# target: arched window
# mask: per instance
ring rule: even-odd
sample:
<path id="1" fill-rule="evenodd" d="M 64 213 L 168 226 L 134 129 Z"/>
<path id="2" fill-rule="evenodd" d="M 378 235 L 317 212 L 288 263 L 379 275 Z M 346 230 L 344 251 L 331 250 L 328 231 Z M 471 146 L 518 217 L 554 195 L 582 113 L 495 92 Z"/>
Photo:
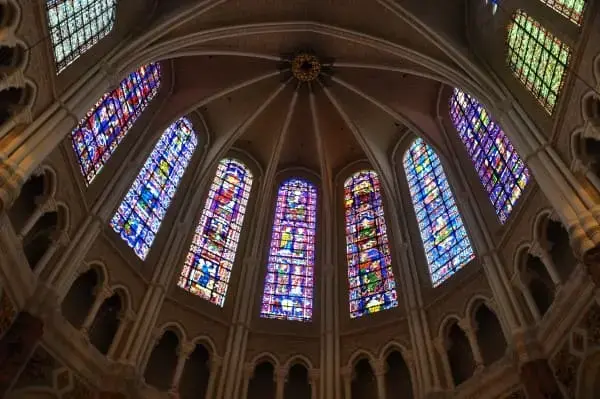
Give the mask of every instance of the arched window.
<path id="1" fill-rule="evenodd" d="M 586 0 L 539 0 L 543 3 L 550 7 L 557 12 L 570 20 L 577 25 L 581 25 L 586 4 Z"/>
<path id="2" fill-rule="evenodd" d="M 251 173 L 243 163 L 234 159 L 223 159 L 219 163 L 215 177 L 211 186 L 205 206 L 198 225 L 178 283 L 180 287 L 209 301 L 220 306 L 224 305 L 226 294 L 242 226 L 253 178 Z"/>
<path id="3" fill-rule="evenodd" d="M 454 93 L 450 100 L 450 115 L 464 145 L 467 150 L 482 183 L 501 223 L 505 223 L 509 216 L 515 204 L 520 197 L 529 179 L 529 171 L 504 132 L 487 111 L 476 99 L 464 92 L 455 88 Z"/>
<path id="4" fill-rule="evenodd" d="M 186 118 L 181 118 L 166 129 L 151 153 L 111 220 L 110 225 L 135 252 L 143 261 L 147 255 L 178 186 L 197 144 L 197 138 L 190 121 Z"/>
<path id="5" fill-rule="evenodd" d="M 158 92 L 160 84 L 160 67 L 158 63 L 152 63 L 141 67 L 122 80 L 116 89 L 103 95 L 96 104 L 88 112 L 86 116 L 72 132 L 72 144 L 82 172 L 88 186 L 109 159 L 135 122 Z"/>
<path id="6" fill-rule="evenodd" d="M 567 68 L 571 55 L 571 49 L 551 33 L 538 22 L 521 10 L 517 10 L 513 16 L 508 28 L 508 35 L 507 39 L 508 51 L 507 61 L 514 74 L 537 99 L 548 113 L 552 113 L 563 85 Z"/>
<path id="7" fill-rule="evenodd" d="M 58 74 L 80 56 L 104 37 L 112 30 L 116 17 L 116 0 L 46 0 L 46 4 L 49 32 L 53 47 Z"/>
<path id="8" fill-rule="evenodd" d="M 262 301 L 261 317 L 292 320 L 307 321 L 312 320 L 313 292 L 313 284 L 315 248 L 317 189 L 313 184 L 305 180 L 297 178 L 293 178 L 283 182 L 278 191 L 264 290 Z"/>
<path id="9" fill-rule="evenodd" d="M 350 317 L 355 318 L 398 306 L 395 281 L 391 264 L 391 257 L 381 195 L 379 178 L 374 171 L 365 170 L 356 173 L 347 179 L 344 184 L 345 223 L 346 229 L 346 249 L 348 268 Z"/>
<path id="10" fill-rule="evenodd" d="M 474 252 L 468 236 L 441 163 L 436 153 L 423 139 L 417 138 L 405 153 L 403 162 L 409 186 L 414 209 L 416 215 L 433 285 L 437 286 L 474 258 Z"/>

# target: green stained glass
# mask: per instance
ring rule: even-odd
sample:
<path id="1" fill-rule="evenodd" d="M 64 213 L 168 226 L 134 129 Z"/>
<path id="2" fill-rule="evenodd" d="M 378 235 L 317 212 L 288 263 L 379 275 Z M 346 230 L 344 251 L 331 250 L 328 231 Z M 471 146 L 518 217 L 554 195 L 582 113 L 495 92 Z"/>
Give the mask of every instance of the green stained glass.
<path id="1" fill-rule="evenodd" d="M 551 114 L 554 109 L 561 89 L 563 85 L 567 67 L 571 54 L 570 48 L 524 12 L 519 9 L 513 16 L 508 28 L 507 42 L 508 46 L 508 54 L 507 61 L 514 74 L 537 99 L 547 112 Z"/>
<path id="2" fill-rule="evenodd" d="M 543 3 L 568 19 L 577 25 L 581 25 L 586 5 L 586 0 L 539 0 Z"/>

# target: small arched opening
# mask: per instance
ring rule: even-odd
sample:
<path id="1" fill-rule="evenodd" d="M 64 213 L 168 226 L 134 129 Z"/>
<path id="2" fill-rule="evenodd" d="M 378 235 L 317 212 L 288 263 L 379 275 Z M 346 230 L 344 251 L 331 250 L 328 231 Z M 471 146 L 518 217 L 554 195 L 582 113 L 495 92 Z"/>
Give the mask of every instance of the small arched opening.
<path id="1" fill-rule="evenodd" d="M 387 370 L 385 375 L 386 393 L 386 399 L 400 398 L 413 399 L 413 391 L 410 372 L 409 368 L 402 355 L 399 351 L 391 351 L 386 358 Z"/>
<path id="2" fill-rule="evenodd" d="M 16 233 L 19 234 L 44 199 L 46 199 L 51 183 L 48 173 L 39 173 L 31 176 L 24 184 L 19 195 L 7 212 L 10 220 Z"/>
<path id="3" fill-rule="evenodd" d="M 503 357 L 507 347 L 507 343 L 500 323 L 495 313 L 482 303 L 477 309 L 474 316 L 475 325 L 477 326 L 476 333 L 477 340 L 482 356 L 485 365 L 487 366 L 497 361 Z"/>
<path id="4" fill-rule="evenodd" d="M 89 332 L 89 337 L 91 344 L 97 348 L 102 354 L 107 354 L 112 344 L 120 324 L 120 317 L 123 307 L 123 301 L 120 295 L 116 293 L 105 300 L 100 307 L 93 322 Z"/>
<path id="5" fill-rule="evenodd" d="M 562 224 L 558 221 L 548 220 L 546 231 L 546 238 L 550 248 L 550 255 L 560 277 L 563 282 L 567 280 L 575 268 L 577 260 L 572 250 L 568 233 Z"/>
<path id="6" fill-rule="evenodd" d="M 377 383 L 374 372 L 368 359 L 362 358 L 354 365 L 354 377 L 351 384 L 352 399 L 372 399 L 378 391 Z"/>
<path id="7" fill-rule="evenodd" d="M 70 288 L 61 305 L 61 310 L 64 317 L 77 329 L 81 328 L 94 303 L 96 297 L 96 293 L 100 280 L 96 271 L 91 269 L 78 276 Z"/>
<path id="8" fill-rule="evenodd" d="M 197 344 L 194 350 L 186 361 L 185 365 L 179 385 L 179 399 L 202 399 L 206 397 L 210 376 L 210 354 L 208 349 L 202 344 Z"/>
<path id="9" fill-rule="evenodd" d="M 34 270 L 42 258 L 50 248 L 54 242 L 58 240 L 60 231 L 59 218 L 59 211 L 50 211 L 43 214 L 37 221 L 28 233 L 23 238 L 23 249 L 31 269 Z"/>
<path id="10" fill-rule="evenodd" d="M 475 370 L 475 363 L 469 341 L 465 333 L 455 321 L 448 329 L 446 338 L 447 342 L 447 356 L 451 371 L 453 381 L 456 386 L 460 385 L 471 377 Z"/>
<path id="11" fill-rule="evenodd" d="M 555 286 L 543 262 L 537 257 L 527 253 L 525 263 L 524 278 L 523 278 L 534 302 L 540 316 L 543 316 L 548 310 L 554 301 L 555 293 Z"/>
<path id="12" fill-rule="evenodd" d="M 253 375 L 249 382 L 247 398 L 250 399 L 275 399 L 276 395 L 276 391 L 274 371 L 274 365 L 267 361 L 263 361 L 255 367 Z"/>
<path id="13" fill-rule="evenodd" d="M 284 399 L 311 399 L 311 388 L 309 379 L 308 370 L 303 364 L 295 364 L 289 369 L 284 390 Z"/>
<path id="14" fill-rule="evenodd" d="M 154 347 L 148 361 L 144 375 L 146 383 L 154 387 L 160 391 L 168 391 L 171 387 L 174 373 L 178 360 L 178 355 L 179 339 L 176 333 L 170 330 L 166 330 L 163 334 Z"/>

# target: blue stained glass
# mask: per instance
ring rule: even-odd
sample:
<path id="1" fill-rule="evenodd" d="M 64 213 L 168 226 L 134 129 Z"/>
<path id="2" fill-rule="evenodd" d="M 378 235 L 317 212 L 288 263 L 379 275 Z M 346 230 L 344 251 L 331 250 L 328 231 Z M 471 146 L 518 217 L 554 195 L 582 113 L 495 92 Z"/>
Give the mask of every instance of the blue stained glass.
<path id="1" fill-rule="evenodd" d="M 234 159 L 223 159 L 219 163 L 215 177 L 211 186 L 205 206 L 179 279 L 178 285 L 192 293 L 223 307 L 234 261 L 253 178 L 251 173 L 243 163 Z"/>
<path id="2" fill-rule="evenodd" d="M 166 129 L 142 168 L 110 222 L 111 226 L 142 260 L 146 258 L 179 183 L 197 145 L 197 138 L 190 121 L 186 118 L 181 118 Z"/>
<path id="3" fill-rule="evenodd" d="M 475 255 L 439 158 L 430 146 L 425 143 L 423 139 L 418 138 L 412 144 L 405 154 L 403 162 L 409 185 L 412 201 L 417 215 L 417 219 L 433 285 L 435 287 L 451 276 L 464 265 L 474 259 Z"/>
<path id="4" fill-rule="evenodd" d="M 348 266 L 350 317 L 355 318 L 398 306 L 396 286 L 392 268 L 391 257 L 381 195 L 379 178 L 375 172 L 364 170 L 356 173 L 345 181 L 344 188 L 345 219 L 346 231 L 346 250 Z"/>
<path id="5" fill-rule="evenodd" d="M 46 6 L 49 35 L 52 42 L 57 69 L 59 73 L 98 42 L 112 30 L 116 17 L 116 0 L 46 0 Z"/>
<path id="6" fill-rule="evenodd" d="M 454 93 L 450 100 L 450 114 L 453 122 L 467 151 L 473 162 L 482 184 L 486 190 L 498 217 L 501 223 L 505 223 L 530 178 L 529 170 L 517 153 L 509 139 L 499 125 L 475 98 L 458 89 L 454 89 Z"/>
<path id="7" fill-rule="evenodd" d="M 116 89 L 103 95 L 71 133 L 72 145 L 78 160 L 81 172 L 85 178 L 86 184 L 90 184 L 110 158 L 118 146 L 135 122 L 158 92 L 160 85 L 160 66 L 157 62 L 140 67 L 122 80 Z"/>
<path id="8" fill-rule="evenodd" d="M 283 182 L 280 187 L 278 193 L 263 296 L 260 317 L 304 321 L 312 320 L 314 271 L 317 188 L 309 182 L 298 178 L 293 178 Z"/>

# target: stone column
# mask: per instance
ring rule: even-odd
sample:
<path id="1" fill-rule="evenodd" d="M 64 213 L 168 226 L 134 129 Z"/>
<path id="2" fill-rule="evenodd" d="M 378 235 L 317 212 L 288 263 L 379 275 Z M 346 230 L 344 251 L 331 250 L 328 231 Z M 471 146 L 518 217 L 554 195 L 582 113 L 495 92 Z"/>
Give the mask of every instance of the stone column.
<path id="1" fill-rule="evenodd" d="M 178 394 L 179 384 L 182 375 L 187 361 L 189 357 L 193 352 L 196 346 L 196 345 L 190 342 L 185 342 L 187 343 L 182 343 L 178 350 L 178 360 L 173 376 L 171 386 L 169 392 L 176 395 Z"/>
<path id="2" fill-rule="evenodd" d="M 555 286 L 560 286 L 561 282 L 561 279 L 550 254 L 549 251 L 544 248 L 539 241 L 534 241 L 530 247 L 528 252 L 532 255 L 540 259 L 545 266 Z"/>
<path id="3" fill-rule="evenodd" d="M 590 168 L 589 164 L 584 162 L 580 159 L 573 159 L 571 165 L 571 169 L 574 173 L 579 174 L 583 176 L 589 180 L 589 181 L 598 192 L 600 192 L 600 179 Z"/>
<path id="4" fill-rule="evenodd" d="M 17 379 L 29 360 L 43 334 L 44 324 L 42 320 L 25 311 L 21 311 L 11 326 L 0 340 L 0 397 L 4 397 L 12 385 Z"/>
<path id="5" fill-rule="evenodd" d="M 213 392 L 215 391 L 216 380 L 223 362 L 223 360 L 220 356 L 213 355 L 210 361 L 210 373 L 209 380 L 205 396 L 207 398 L 213 398 L 214 396 Z"/>
<path id="6" fill-rule="evenodd" d="M 386 399 L 385 375 L 388 369 L 387 365 L 385 361 L 377 361 L 372 365 L 374 374 L 376 379 L 377 387 L 377 397 L 380 399 Z"/>
<path id="7" fill-rule="evenodd" d="M 126 312 L 122 312 L 119 316 L 119 321 L 120 321 L 118 329 L 109 348 L 107 355 L 107 358 L 114 359 L 116 351 L 122 339 L 124 333 L 129 327 L 135 318 L 135 314 L 129 310 L 124 311 Z"/>
<path id="8" fill-rule="evenodd" d="M 63 231 L 56 231 L 51 235 L 52 244 L 44 254 L 40 260 L 35 265 L 31 265 L 34 269 L 34 273 L 38 276 L 44 271 L 50 261 L 54 256 L 60 247 L 61 248 L 69 243 L 69 238 L 67 233 Z"/>
<path id="9" fill-rule="evenodd" d="M 529 289 L 519 276 L 514 277 L 512 282 L 514 286 L 520 290 L 530 311 L 534 318 L 536 322 L 540 321 L 542 317 L 533 298 Z"/>
<path id="10" fill-rule="evenodd" d="M 96 296 L 94 302 L 83 323 L 80 329 L 86 338 L 93 323 L 100 308 L 104 301 L 112 296 L 114 292 L 110 287 L 106 286 L 101 286 L 96 289 Z"/>
<path id="11" fill-rule="evenodd" d="M 33 213 L 28 219 L 20 231 L 18 232 L 17 237 L 21 240 L 29 233 L 41 216 L 48 212 L 56 210 L 56 203 L 54 198 L 38 198 L 35 200 L 36 208 Z"/>
<path id="12" fill-rule="evenodd" d="M 352 395 L 352 388 L 353 370 L 351 367 L 347 366 L 341 368 L 341 376 L 343 381 L 344 393 L 344 399 L 351 399 Z"/>
<path id="13" fill-rule="evenodd" d="M 476 333 L 477 331 L 477 326 L 473 326 L 466 320 L 464 319 L 459 322 L 459 326 L 465 333 L 468 339 L 472 352 L 475 363 L 475 373 L 483 371 L 484 366 L 484 362 L 477 339 Z"/>
<path id="14" fill-rule="evenodd" d="M 321 370 L 317 369 L 310 369 L 308 375 L 309 373 L 309 381 L 311 388 L 311 399 L 318 399 L 319 385 Z"/>
<path id="15" fill-rule="evenodd" d="M 275 373 L 276 393 L 275 399 L 283 399 L 284 397 L 285 384 L 287 380 L 287 369 L 286 369 L 282 367 L 279 367 L 275 369 Z"/>
<path id="16" fill-rule="evenodd" d="M 241 398 L 246 399 L 248 395 L 249 384 L 254 372 L 254 368 L 253 365 L 245 364 L 243 368 L 243 374 L 242 391 L 241 389 L 242 394 Z M 227 384 L 230 381 L 226 381 Z"/>
<path id="17" fill-rule="evenodd" d="M 442 362 L 443 369 L 446 382 L 446 387 L 450 389 L 454 389 L 454 382 L 451 367 L 449 361 L 447 352 L 448 346 L 446 339 L 443 337 L 436 337 L 434 340 L 434 344 L 440 358 Z"/>

